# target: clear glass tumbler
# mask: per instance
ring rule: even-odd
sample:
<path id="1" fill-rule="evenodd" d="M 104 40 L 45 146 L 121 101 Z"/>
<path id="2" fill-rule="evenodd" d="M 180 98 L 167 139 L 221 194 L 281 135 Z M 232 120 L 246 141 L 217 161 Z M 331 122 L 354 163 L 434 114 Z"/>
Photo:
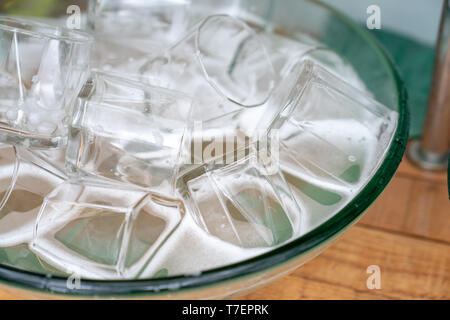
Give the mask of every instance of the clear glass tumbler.
<path id="1" fill-rule="evenodd" d="M 222 240 L 244 248 L 256 248 L 276 246 L 293 238 L 300 231 L 301 217 L 301 211 L 280 169 L 279 164 L 265 147 L 257 148 L 255 144 L 251 144 L 247 149 L 237 149 L 224 157 L 220 157 L 184 172 L 177 181 L 177 187 L 179 192 L 198 225 L 207 233 Z"/>
<path id="2" fill-rule="evenodd" d="M 0 141 L 32 148 L 55 148 L 64 145 L 67 140 L 67 126 L 69 122 L 70 110 L 77 95 L 88 75 L 88 66 L 92 39 L 89 35 L 82 32 L 9 17 L 0 17 Z"/>
<path id="3" fill-rule="evenodd" d="M 0 247 L 7 247 L 21 244 L 31 240 L 33 235 L 34 224 L 38 213 L 45 196 L 58 185 L 62 183 L 65 179 L 64 173 L 57 170 L 41 159 L 34 154 L 25 149 L 8 145 L 0 145 Z"/>
<path id="4" fill-rule="evenodd" d="M 190 117 L 192 100 L 182 93 L 167 89 L 147 85 L 102 72 L 93 72 L 91 81 L 92 87 L 85 98 L 79 98 L 74 113 L 66 155 L 66 166 L 68 175 L 86 180 L 101 180 L 105 183 L 125 184 L 130 187 L 135 186 L 156 192 L 168 194 L 172 192 L 178 165 L 179 155 Z"/>
<path id="5" fill-rule="evenodd" d="M 99 185 L 68 182 L 60 185 L 47 196 L 44 201 L 36 221 L 35 232 L 30 247 L 40 258 L 61 270 L 69 274 L 73 273 L 81 277 L 102 279 L 109 278 L 134 278 L 140 276 L 153 276 L 145 274 L 146 269 L 152 258 L 181 221 L 184 214 L 184 208 L 181 202 L 140 191 L 106 187 Z"/>
<path id="6" fill-rule="evenodd" d="M 205 108 L 209 108 L 207 104 L 211 104 L 211 100 L 224 100 L 238 106 L 253 107 L 264 104 L 269 98 L 277 82 L 277 77 L 270 59 L 262 42 L 257 33 L 248 25 L 240 19 L 227 15 L 211 15 L 204 19 L 187 35 L 167 50 L 164 54 L 155 56 L 144 64 L 141 71 L 143 76 L 153 83 L 166 87 L 193 92 L 200 100 L 204 99 Z"/>
<path id="7" fill-rule="evenodd" d="M 329 184 L 341 186 L 345 189 L 354 189 L 374 173 L 392 140 L 398 120 L 398 114 L 372 98 L 371 95 L 356 88 L 331 73 L 313 61 L 305 59 L 294 65 L 288 77 L 291 84 L 285 88 L 283 108 L 271 125 L 271 130 L 278 130 L 280 143 L 280 159 L 283 170 L 295 176 L 306 177 L 316 181 L 320 184 Z"/>
<path id="8" fill-rule="evenodd" d="M 88 13 L 88 24 L 95 36 L 101 39 L 107 38 L 107 41 L 118 42 L 126 41 L 126 46 L 131 46 L 143 51 L 155 44 L 159 46 L 166 44 L 170 44 L 180 38 L 188 27 L 190 16 L 189 8 L 191 0 L 174 1 L 172 0 L 159 0 L 155 1 L 141 0 L 89 0 Z"/>

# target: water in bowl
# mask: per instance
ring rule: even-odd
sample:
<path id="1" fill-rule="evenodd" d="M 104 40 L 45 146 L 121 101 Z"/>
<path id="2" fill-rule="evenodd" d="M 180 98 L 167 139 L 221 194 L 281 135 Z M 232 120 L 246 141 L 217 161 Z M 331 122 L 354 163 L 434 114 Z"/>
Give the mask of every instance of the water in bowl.
<path id="1" fill-rule="evenodd" d="M 191 97 L 194 102 L 188 125 L 178 155 L 189 155 L 190 162 L 181 156 L 177 158 L 180 172 L 167 200 L 157 202 L 158 214 L 141 215 L 142 203 L 148 201 L 148 192 L 165 195 L 168 188 L 146 190 L 146 176 L 158 176 L 158 169 L 135 154 L 143 151 L 142 144 L 130 142 L 125 146 L 111 143 L 110 135 L 103 135 L 100 145 L 109 143 L 114 153 L 124 155 L 122 159 L 112 159 L 116 162 L 140 163 L 132 168 L 132 177 L 119 187 L 109 180 L 65 177 L 60 151 L 53 156 L 49 151 L 33 150 L 27 164 L 33 172 L 51 172 L 61 180 L 69 180 L 55 188 L 27 196 L 26 191 L 14 182 L 15 162 L 13 147 L 3 145 L 1 155 L 0 230 L 8 230 L 0 234 L 0 263 L 40 273 L 65 274 L 77 273 L 82 278 L 110 279 L 127 278 L 148 278 L 197 273 L 244 260 L 274 249 L 314 229 L 338 212 L 365 185 L 377 168 L 390 142 L 398 115 L 375 102 L 352 67 L 335 53 L 318 43 L 296 40 L 246 25 L 243 29 L 256 40 L 250 47 L 261 46 L 265 52 L 255 60 L 250 49 L 237 54 L 227 76 L 219 79 L 209 79 L 208 70 L 213 75 L 222 74 L 224 53 L 198 59 L 195 43 L 188 43 L 174 55 L 173 44 L 157 45 L 165 41 L 160 33 L 170 29 L 170 39 L 186 39 L 179 27 L 169 28 L 163 20 L 153 43 L 150 36 L 139 46 L 139 39 L 133 38 L 128 47 L 125 33 L 122 38 L 116 24 L 114 37 L 105 33 L 109 28 L 102 28 L 96 39 L 93 66 L 98 70 L 150 86 L 166 86 Z M 247 150 L 256 133 L 270 130 L 278 130 L 279 178 L 260 173 L 261 166 L 241 162 L 247 155 L 218 163 L 216 158 L 229 149 L 236 151 L 241 141 Z M 145 96 L 129 96 L 130 92 L 119 92 L 98 100 L 104 109 L 130 106 L 149 99 Z M 27 211 L 26 221 L 38 221 L 27 230 L 9 228 L 26 217 L 19 210 Z M 207 50 L 226 50 L 227 44 L 216 37 Z M 217 138 L 232 135 L 232 142 L 223 141 L 223 150 L 216 145 L 208 149 Z M 196 25 L 182 19 L 185 7 L 175 15 L 177 25 Z M 202 160 L 199 165 L 191 155 L 196 145 L 200 145 Z M 258 63 L 262 56 L 267 57 L 271 70 L 251 74 L 260 67 L 268 68 L 267 62 Z M 76 137 L 93 135 L 92 130 L 76 128 Z M 94 163 L 104 163 L 84 145 L 87 150 L 83 157 L 93 157 Z M 260 88 L 267 88 L 267 98 L 251 99 L 254 92 L 263 97 Z M 234 77 L 241 77 L 237 83 L 246 85 L 247 93 L 234 86 Z M 238 32 L 242 29 L 233 29 L 228 32 L 211 33 L 210 37 Z M 197 64 L 209 58 L 207 70 Z M 199 121 L 203 124 L 199 135 L 194 126 Z M 220 23 L 221 28 L 236 27 L 232 24 Z M 251 68 L 235 71 L 235 65 Z M 202 159 L 206 149 L 211 159 Z M 22 209 L 25 204 L 33 207 L 31 211 Z M 163 82 L 159 73 L 165 65 Z M 90 144 L 86 138 L 77 144 Z M 215 158 L 214 165 L 204 164 Z M 243 44 L 247 39 L 237 37 Z"/>

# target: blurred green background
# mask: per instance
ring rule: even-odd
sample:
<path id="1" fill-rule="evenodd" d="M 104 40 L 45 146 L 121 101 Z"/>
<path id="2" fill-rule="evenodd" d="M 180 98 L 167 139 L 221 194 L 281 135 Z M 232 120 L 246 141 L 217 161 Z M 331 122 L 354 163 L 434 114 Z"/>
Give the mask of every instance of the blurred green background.
<path id="1" fill-rule="evenodd" d="M 0 0 L 0 14 L 10 14 L 26 16 L 49 17 L 54 17 L 61 16 L 66 14 L 67 7 L 70 5 L 78 5 L 82 10 L 86 10 L 88 0 L 68 0 L 70 1 L 62 0 Z"/>

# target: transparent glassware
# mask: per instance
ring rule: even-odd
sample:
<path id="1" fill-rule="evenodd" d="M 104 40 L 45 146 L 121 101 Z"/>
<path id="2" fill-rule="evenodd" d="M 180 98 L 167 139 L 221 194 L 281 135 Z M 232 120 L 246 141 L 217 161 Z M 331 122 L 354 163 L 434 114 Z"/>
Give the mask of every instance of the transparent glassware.
<path id="1" fill-rule="evenodd" d="M 0 247 L 14 246 L 32 240 L 34 223 L 44 198 L 50 191 L 63 182 L 65 178 L 64 173 L 52 168 L 46 163 L 27 150 L 21 148 L 8 145 L 0 145 Z"/>
<path id="2" fill-rule="evenodd" d="M 88 8 L 88 26 L 95 39 L 91 56 L 92 68 L 115 73 L 128 77 L 135 77 L 140 74 L 140 69 L 149 56 L 153 56 L 172 45 L 175 41 L 181 38 L 189 27 L 190 13 L 188 9 L 191 1 L 179 1 L 163 0 L 153 1 L 139 0 L 135 1 L 117 0 L 90 0 Z"/>
<path id="3" fill-rule="evenodd" d="M 141 70 L 142 76 L 152 83 L 182 91 L 186 90 L 203 101 L 206 109 L 211 102 L 211 96 L 215 106 L 218 100 L 223 103 L 230 102 L 236 106 L 253 107 L 264 104 L 269 98 L 276 83 L 277 77 L 264 45 L 258 35 L 244 22 L 234 17 L 227 15 L 213 15 L 205 18 L 186 36 L 164 52 L 151 58 L 143 65 Z M 204 101 L 204 97 L 210 99 Z"/>
<path id="4" fill-rule="evenodd" d="M 147 81 L 140 81 L 142 80 L 140 76 L 142 66 L 147 60 L 149 55 L 152 56 L 157 52 L 161 52 L 161 48 L 153 44 L 149 44 L 144 47 L 137 48 L 128 46 L 128 38 L 112 38 L 117 41 L 113 42 L 109 38 L 97 37 L 94 42 L 91 54 L 91 69 L 116 74 L 120 76 L 136 80 L 142 82 L 149 82 Z M 143 50 L 150 50 L 150 54 Z"/>
<path id="5" fill-rule="evenodd" d="M 138 0 L 131 1 L 121 0 L 90 0 L 88 3 L 88 25 L 97 38 L 106 38 L 111 42 L 121 42 L 126 41 L 126 46 L 134 47 L 140 50 L 147 51 L 148 46 L 168 44 L 180 38 L 188 27 L 190 19 L 190 1 L 182 1 L 160 0 L 156 1 Z"/>
<path id="6" fill-rule="evenodd" d="M 78 99 L 70 129 L 69 139 L 66 155 L 66 168 L 69 176 L 89 180 L 101 180 L 105 183 L 116 183 L 139 187 L 163 193 L 172 193 L 175 181 L 181 147 L 190 117 L 192 100 L 184 94 L 171 90 L 150 86 L 101 72 L 92 72 L 91 86 L 87 97 Z"/>
<path id="7" fill-rule="evenodd" d="M 249 149 L 239 150 L 225 156 L 229 161 L 223 161 L 216 158 L 208 163 L 185 172 L 177 181 L 178 190 L 199 226 L 209 234 L 222 240 L 244 248 L 272 247 L 287 241 L 296 235 L 300 229 L 301 212 L 279 168 L 277 163 L 269 163 L 273 160 L 267 149 L 263 148 L 258 150 L 252 144 Z"/>
<path id="8" fill-rule="evenodd" d="M 299 41 L 294 40 L 284 35 L 270 32 L 264 32 L 264 28 L 258 35 L 265 46 L 267 50 L 268 54 L 276 73 L 278 74 L 280 78 L 284 78 L 292 67 L 292 63 L 295 63 L 303 58 L 304 55 L 319 48 L 324 47 L 320 43 L 308 38 L 304 35 L 299 35 Z"/>
<path id="9" fill-rule="evenodd" d="M 69 120 L 70 108 L 87 77 L 90 51 L 92 39 L 89 35 L 79 31 L 56 27 L 9 17 L 0 17 L 0 141 L 32 148 L 55 148 L 65 144 L 67 137 L 67 125 Z"/>
<path id="10" fill-rule="evenodd" d="M 82 277 L 102 279 L 107 278 L 134 278 L 140 275 L 145 269 L 153 256 L 180 222 L 185 210 L 181 202 L 140 191 L 115 188 L 109 188 L 99 185 L 66 182 L 55 189 L 46 197 L 37 218 L 33 240 L 30 245 L 31 250 L 48 263 L 68 273 L 76 273 Z"/>
<path id="11" fill-rule="evenodd" d="M 405 87 L 392 62 L 370 32 L 360 27 L 340 13 L 318 1 L 301 0 L 269 1 L 270 9 L 260 14 L 259 0 L 254 8 L 255 0 L 225 1 L 195 0 L 193 4 L 199 12 L 200 17 L 215 13 L 226 13 L 235 15 L 258 24 L 258 27 L 269 29 L 296 40 L 306 33 L 330 47 L 350 62 L 367 87 L 377 99 L 390 108 L 399 112 L 400 117 L 394 138 L 381 165 L 360 191 L 349 200 L 344 207 L 335 212 L 325 205 L 321 206 L 322 216 L 316 228 L 287 244 L 280 246 L 268 253 L 239 263 L 235 263 L 199 274 L 168 275 L 153 279 L 148 278 L 131 281 L 108 281 L 82 280 L 80 289 L 67 290 L 67 277 L 45 276 L 48 272 L 32 269 L 32 266 L 19 265 L 8 255 L 1 256 L 0 277 L 9 292 L 25 298 L 65 298 L 69 297 L 86 298 L 166 298 L 190 299 L 205 298 L 236 298 L 272 281 L 299 267 L 320 253 L 332 241 L 345 231 L 375 200 L 386 186 L 393 175 L 402 157 L 407 138 L 408 124 L 408 114 Z"/>
<path id="12" fill-rule="evenodd" d="M 273 122 L 271 129 L 279 130 L 280 148 L 280 160 L 284 171 L 296 176 L 313 178 L 313 180 L 340 185 L 346 188 L 354 188 L 367 178 L 371 176 L 378 166 L 392 140 L 398 120 L 398 113 L 391 110 L 375 100 L 369 95 L 353 87 L 335 76 L 311 60 L 305 59 L 294 66 L 289 76 L 293 85 L 285 87 L 285 93 L 288 98 L 284 104 L 284 108 Z M 372 151 L 365 146 L 372 144 L 376 146 Z"/>
<path id="13" fill-rule="evenodd" d="M 288 77 L 289 73 L 293 70 L 294 66 L 302 61 L 309 60 L 326 70 L 337 78 L 344 79 L 349 84 L 355 88 L 366 93 L 367 95 L 371 95 L 364 84 L 351 66 L 351 64 L 333 50 L 322 45 L 317 45 L 306 48 L 302 51 L 297 51 L 293 54 L 283 53 L 285 59 L 283 67 L 280 73 L 283 77 Z"/>
<path id="14" fill-rule="evenodd" d="M 302 57 L 303 61 L 307 59 L 312 61 L 318 65 L 338 78 L 344 79 L 348 84 L 370 96 L 373 97 L 373 94 L 367 90 L 366 86 L 361 80 L 361 79 L 354 69 L 350 67 L 351 65 L 345 58 L 340 56 L 333 50 L 329 48 L 325 47 L 317 47 L 310 50 Z"/>
<path id="15" fill-rule="evenodd" d="M 52 172 L 54 171 L 67 177 L 66 170 L 65 162 L 66 156 L 66 148 L 58 148 L 56 149 L 30 149 L 28 150 L 31 154 L 45 163 L 46 163 Z"/>
<path id="16" fill-rule="evenodd" d="M 277 130 L 273 123 L 279 116 L 292 102 L 293 96 L 300 95 L 303 88 L 300 86 L 296 86 L 299 74 L 298 71 L 299 67 L 294 68 L 292 62 L 286 63 L 285 70 L 280 69 L 279 75 L 283 77 L 278 81 L 277 85 L 272 91 L 270 96 L 266 102 L 258 107 L 250 108 L 227 108 L 231 104 L 222 103 L 210 104 L 206 112 L 204 105 L 196 99 L 192 109 L 192 120 L 188 131 L 191 144 L 202 141 L 203 148 L 198 147 L 193 149 L 194 156 L 196 163 L 200 163 L 201 153 L 200 151 L 204 151 L 208 157 L 215 152 L 228 152 L 218 144 L 215 149 L 210 142 L 220 140 L 230 147 L 228 151 L 233 149 L 228 145 L 238 144 L 253 143 L 262 140 L 272 139 L 278 135 Z M 332 51 L 325 49 L 317 49 L 313 48 L 306 52 L 299 52 L 297 62 L 307 60 L 318 57 L 317 60 L 319 64 L 329 66 L 328 62 L 318 54 L 324 52 L 327 59 L 330 56 L 335 59 L 335 55 Z M 334 65 L 330 65 L 332 71 L 333 69 Z M 211 145 L 210 149 L 207 145 Z"/>

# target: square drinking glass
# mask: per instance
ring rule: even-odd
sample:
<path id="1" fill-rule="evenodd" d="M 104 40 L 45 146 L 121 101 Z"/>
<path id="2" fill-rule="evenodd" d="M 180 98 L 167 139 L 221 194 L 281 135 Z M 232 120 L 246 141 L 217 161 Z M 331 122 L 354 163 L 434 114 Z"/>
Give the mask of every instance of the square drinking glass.
<path id="1" fill-rule="evenodd" d="M 87 77 L 90 52 L 92 39 L 89 35 L 82 32 L 9 17 L 0 17 L 0 141 L 32 148 L 55 148 L 64 145 L 67 140 L 67 127 L 71 108 L 76 97 Z"/>
<path id="2" fill-rule="evenodd" d="M 5 247 L 17 245 L 32 240 L 34 224 L 38 213 L 45 196 L 57 186 L 63 182 L 65 178 L 64 173 L 59 171 L 26 149 L 9 145 L 0 145 L 0 247 Z"/>
<path id="3" fill-rule="evenodd" d="M 151 83 L 179 90 L 187 90 L 197 97 L 208 108 L 212 105 L 218 105 L 217 101 L 224 103 L 230 103 L 236 107 L 255 107 L 263 104 L 268 100 L 277 81 L 277 76 L 264 46 L 258 35 L 244 21 L 228 15 L 212 15 L 204 19 L 198 24 L 187 35 L 161 54 L 149 59 L 142 68 L 142 75 L 147 78 Z"/>
<path id="4" fill-rule="evenodd" d="M 263 150 L 256 151 L 256 147 L 252 146 L 239 155 L 235 151 L 236 157 L 228 163 L 215 160 L 186 172 L 178 179 L 177 186 L 180 193 L 198 225 L 207 233 L 229 243 L 245 248 L 272 247 L 287 241 L 296 235 L 300 229 L 301 211 L 292 194 L 280 170 L 270 170 L 264 157 L 260 154 Z"/>
<path id="5" fill-rule="evenodd" d="M 173 192 L 181 148 L 190 116 L 192 100 L 184 94 L 172 90 L 146 85 L 102 72 L 93 72 L 90 91 L 85 98 L 78 99 L 70 129 L 69 140 L 66 156 L 66 167 L 69 175 L 84 180 L 100 180 L 105 183 L 124 184 L 168 194 Z"/>
<path id="6" fill-rule="evenodd" d="M 376 170 L 392 139 L 396 126 L 398 114 L 373 99 L 370 95 L 355 88 L 310 60 L 306 59 L 296 64 L 288 75 L 291 85 L 285 87 L 284 92 L 279 96 L 283 98 L 283 108 L 271 125 L 271 130 L 278 130 L 280 142 L 280 159 L 283 170 L 291 174 L 304 177 L 318 181 L 340 185 L 346 188 L 355 188 Z"/>
<path id="7" fill-rule="evenodd" d="M 190 0 L 175 1 L 169 0 L 159 0 L 155 1 L 141 0 L 128 1 L 126 0 L 89 0 L 88 13 L 88 23 L 89 27 L 97 38 L 107 38 L 110 42 L 126 41 L 126 45 L 132 47 L 146 51 L 147 46 L 156 44 L 159 46 L 166 44 L 167 45 L 180 38 L 188 27 L 190 16 L 189 10 L 190 4 Z"/>
<path id="8" fill-rule="evenodd" d="M 136 278 L 143 272 L 155 254 L 178 225 L 184 214 L 184 209 L 181 202 L 141 191 L 116 188 L 109 188 L 99 185 L 66 182 L 55 189 L 45 199 L 36 222 L 34 237 L 30 245 L 30 249 L 45 261 L 63 271 L 70 273 L 75 272 L 82 277 L 102 279 L 107 278 Z"/>

